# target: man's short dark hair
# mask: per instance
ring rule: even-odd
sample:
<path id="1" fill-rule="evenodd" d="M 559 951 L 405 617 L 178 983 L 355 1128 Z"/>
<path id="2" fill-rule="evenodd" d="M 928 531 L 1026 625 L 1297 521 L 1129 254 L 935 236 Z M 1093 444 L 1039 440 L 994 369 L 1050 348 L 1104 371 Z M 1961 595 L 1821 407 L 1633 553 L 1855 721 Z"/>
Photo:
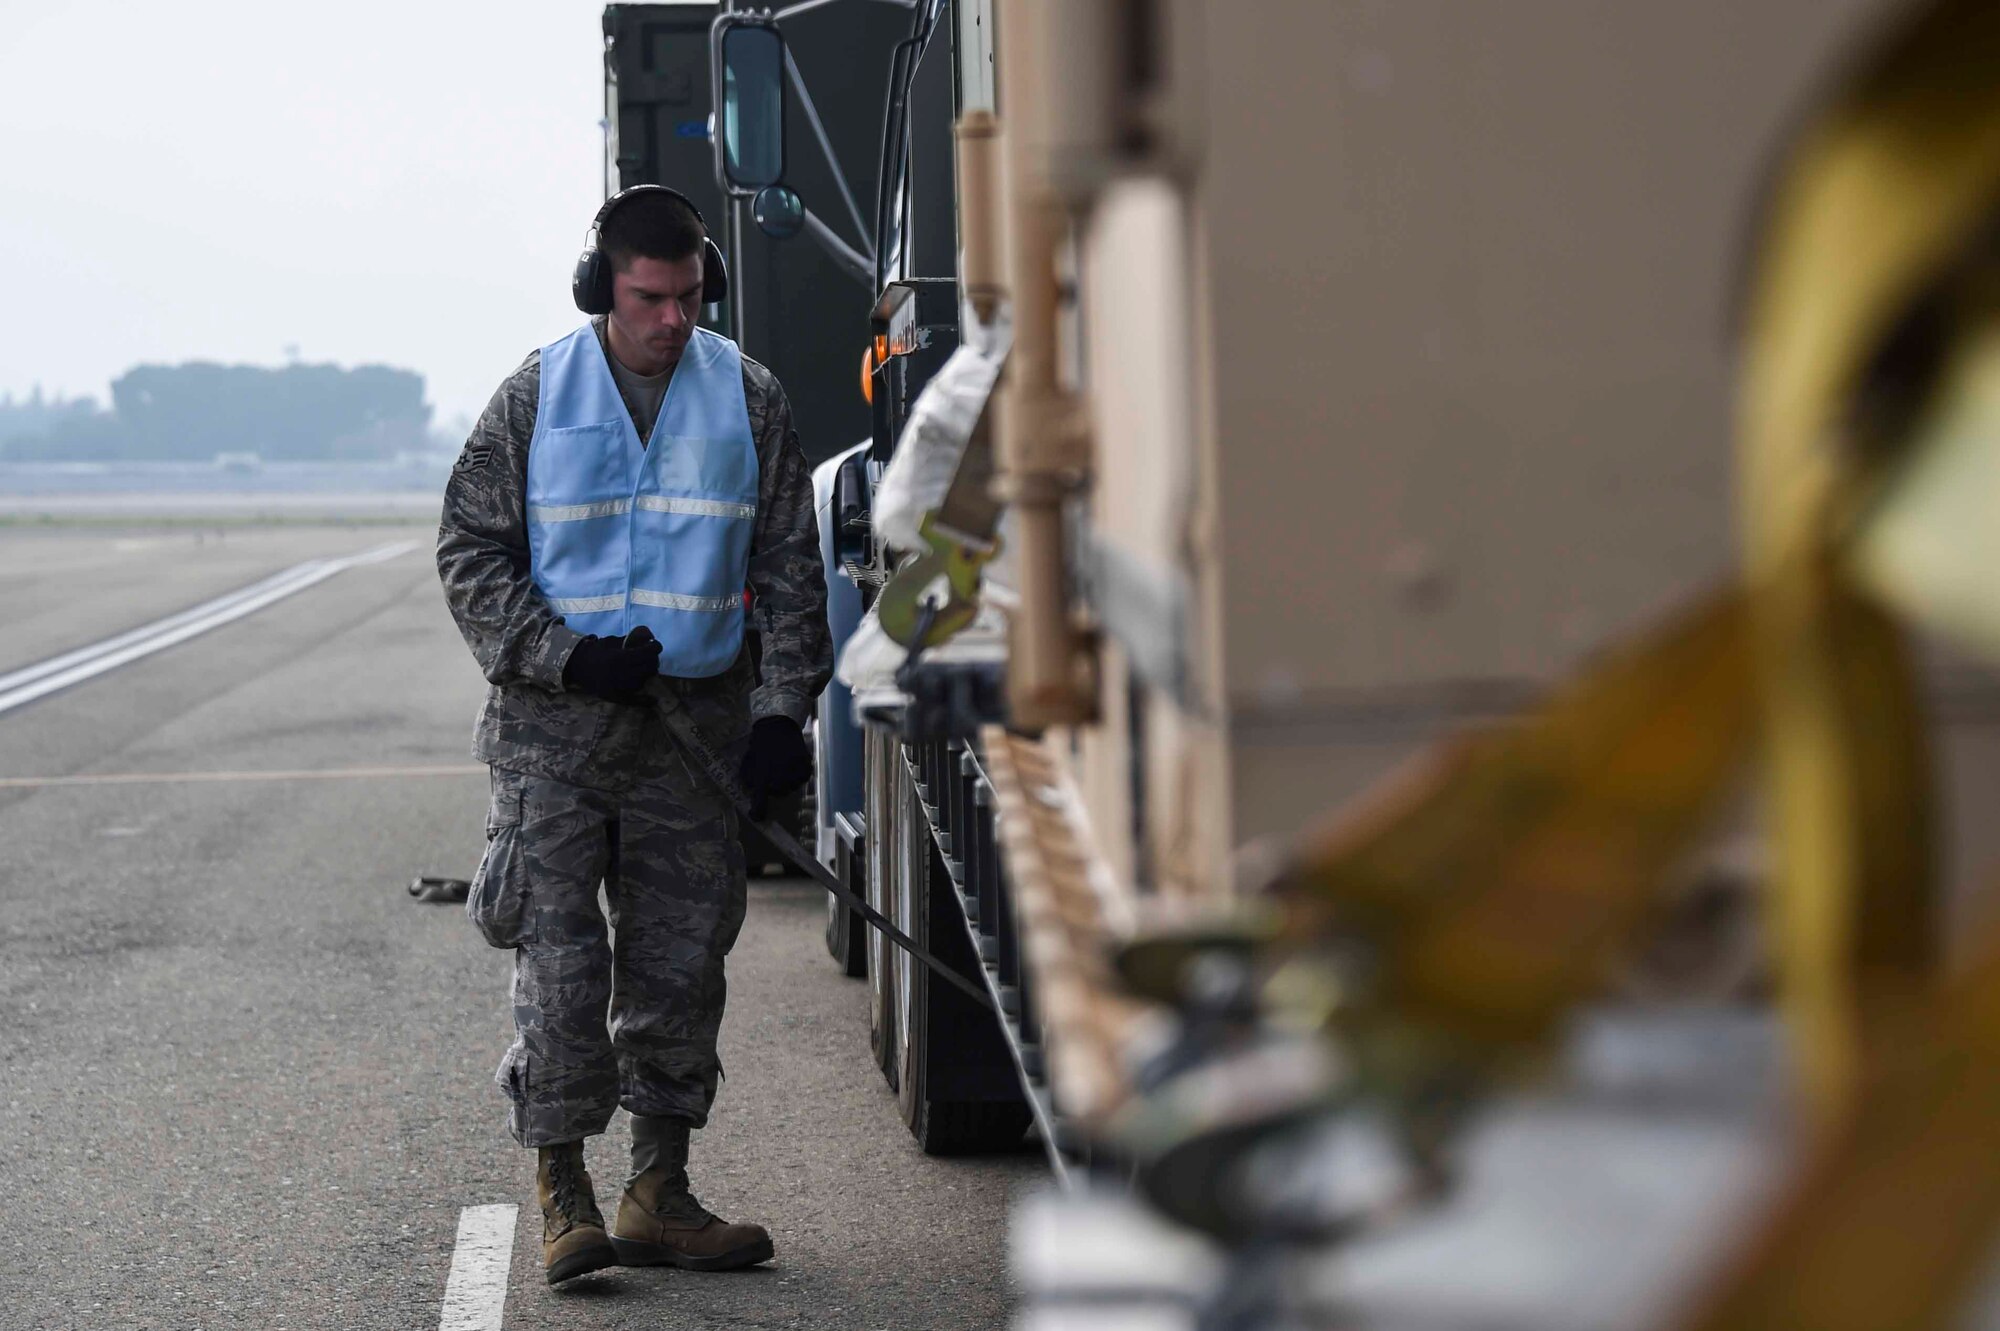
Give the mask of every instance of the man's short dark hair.
<path id="1" fill-rule="evenodd" d="M 617 271 L 627 270 L 634 259 L 642 257 L 674 262 L 699 253 L 707 234 L 694 209 L 671 194 L 647 192 L 628 199 L 615 208 L 599 233 L 599 246 Z"/>

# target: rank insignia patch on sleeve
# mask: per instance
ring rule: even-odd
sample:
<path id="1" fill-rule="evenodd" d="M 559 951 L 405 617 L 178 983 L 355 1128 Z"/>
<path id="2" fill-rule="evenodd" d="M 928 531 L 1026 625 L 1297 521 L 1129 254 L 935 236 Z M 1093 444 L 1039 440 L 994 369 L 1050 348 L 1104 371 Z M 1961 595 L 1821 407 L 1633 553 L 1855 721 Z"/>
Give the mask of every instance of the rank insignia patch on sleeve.
<path id="1" fill-rule="evenodd" d="M 493 449 L 491 443 L 477 442 L 468 442 L 454 466 L 453 470 L 457 473 L 473 473 L 481 471 L 488 465 Z"/>

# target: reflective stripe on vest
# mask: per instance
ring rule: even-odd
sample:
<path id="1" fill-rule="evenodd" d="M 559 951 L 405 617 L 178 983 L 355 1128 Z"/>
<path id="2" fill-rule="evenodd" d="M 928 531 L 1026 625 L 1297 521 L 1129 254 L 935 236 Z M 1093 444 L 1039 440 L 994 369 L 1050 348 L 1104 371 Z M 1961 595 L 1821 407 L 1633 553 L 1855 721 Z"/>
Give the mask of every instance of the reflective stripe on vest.
<path id="1" fill-rule="evenodd" d="M 743 596 L 757 500 L 759 468 L 743 390 L 741 356 L 733 341 L 697 328 L 674 371 L 650 440 L 643 448 L 593 328 L 587 325 L 541 351 L 541 397 L 528 457 L 527 514 L 532 572 L 537 589 L 576 632 L 617 637 L 644 623 L 662 643 L 661 673 L 690 678 L 718 675 L 736 661 L 744 630 Z"/>

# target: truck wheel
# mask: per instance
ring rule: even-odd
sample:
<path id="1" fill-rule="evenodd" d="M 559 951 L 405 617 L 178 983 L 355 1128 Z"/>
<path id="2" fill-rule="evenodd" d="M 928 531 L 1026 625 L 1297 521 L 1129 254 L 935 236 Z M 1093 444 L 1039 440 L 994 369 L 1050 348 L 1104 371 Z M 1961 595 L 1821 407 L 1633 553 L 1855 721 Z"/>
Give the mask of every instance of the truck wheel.
<path id="1" fill-rule="evenodd" d="M 893 994 L 894 977 L 884 955 L 884 945 L 878 937 L 871 944 L 874 955 L 868 968 L 872 988 L 870 1011 L 870 1048 L 891 1090 L 898 1091 L 901 1068 L 901 1044 L 897 1032 L 898 1013 Z"/>
<path id="2" fill-rule="evenodd" d="M 865 944 L 866 925 L 855 912 L 829 896 L 828 913 L 824 936 L 828 952 L 848 978 L 861 978 L 867 974 L 867 956 Z"/>
<path id="3" fill-rule="evenodd" d="M 867 974 L 867 927 L 859 915 L 829 893 L 826 905 L 827 915 L 824 937 L 829 953 L 849 978 L 861 978 Z M 842 882 L 860 897 L 867 898 L 866 859 L 868 852 L 866 835 L 857 831 L 859 821 L 853 814 L 837 814 L 833 821 L 833 869 Z"/>
<path id="4" fill-rule="evenodd" d="M 927 1155 L 950 1155 L 1004 1151 L 1018 1147 L 1031 1120 L 1011 1058 L 993 1016 L 947 983 L 933 982 L 926 968 L 898 950 L 895 961 L 903 982 L 885 988 L 898 999 L 899 1072 L 894 1079 L 900 1115 Z M 959 902 L 909 776 L 898 771 L 901 822 L 892 835 L 900 862 L 893 880 L 899 900 L 893 918 L 944 961 L 972 974 L 978 971 Z"/>
<path id="5" fill-rule="evenodd" d="M 990 1153 L 1010 1150 L 1021 1143 L 1033 1118 L 1026 1103 L 974 1102 L 932 1102 L 925 1105 L 921 1122 L 911 1128 L 925 1153 L 936 1156 Z"/>
<path id="6" fill-rule="evenodd" d="M 898 840 L 891 812 L 900 791 L 900 750 L 893 737 L 871 732 L 864 743 L 867 843 L 864 868 L 865 899 L 877 911 L 895 920 L 894 865 Z M 900 1010 L 896 995 L 898 950 L 875 929 L 864 929 L 861 937 L 870 992 L 869 1015 L 869 1046 L 892 1091 L 897 1089 L 900 1070 L 900 1042 L 897 1035 Z"/>

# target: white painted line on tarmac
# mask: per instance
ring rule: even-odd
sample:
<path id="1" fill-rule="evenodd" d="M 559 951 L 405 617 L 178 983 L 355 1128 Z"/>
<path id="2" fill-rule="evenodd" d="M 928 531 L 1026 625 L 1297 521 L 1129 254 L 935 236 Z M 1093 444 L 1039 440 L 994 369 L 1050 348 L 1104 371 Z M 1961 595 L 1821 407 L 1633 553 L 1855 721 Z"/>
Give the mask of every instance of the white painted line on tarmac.
<path id="1" fill-rule="evenodd" d="M 45 777 L 0 777 L 0 789 L 215 782 L 248 782 L 355 779 L 373 780 L 407 778 L 487 776 L 490 769 L 485 764 L 457 764 L 449 765 L 364 767 L 329 769 L 189 771 L 185 772 L 81 774 Z"/>
<path id="2" fill-rule="evenodd" d="M 416 549 L 417 541 L 389 543 L 351 556 L 307 562 L 203 604 L 90 645 L 0 676 L 0 714 L 167 648 L 248 615 L 350 569 L 380 563 Z"/>
<path id="3" fill-rule="evenodd" d="M 514 1203 L 465 1207 L 460 1214 L 456 1244 L 444 1296 L 439 1331 L 501 1331 L 518 1208 Z"/>
<path id="4" fill-rule="evenodd" d="M 283 571 L 249 586 L 171 616 L 0 676 L 0 694 L 105 655 L 181 625 L 220 611 L 274 587 L 286 584 L 305 573 L 317 569 L 323 561 L 315 560 Z"/>

